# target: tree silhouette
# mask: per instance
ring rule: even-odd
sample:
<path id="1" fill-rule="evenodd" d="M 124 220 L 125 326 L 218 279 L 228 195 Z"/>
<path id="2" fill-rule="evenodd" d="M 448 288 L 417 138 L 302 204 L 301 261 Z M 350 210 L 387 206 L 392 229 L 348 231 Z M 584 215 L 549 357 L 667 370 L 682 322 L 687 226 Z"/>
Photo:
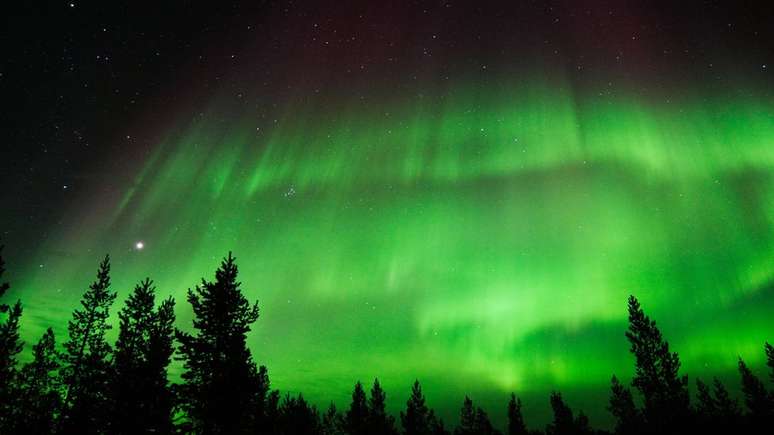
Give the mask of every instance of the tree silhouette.
<path id="1" fill-rule="evenodd" d="M 288 393 L 285 397 L 280 406 L 280 420 L 277 429 L 273 433 L 277 435 L 291 435 L 302 434 L 317 435 L 321 433 L 321 427 L 318 412 L 316 408 L 308 404 L 301 394 L 296 397 L 291 397 Z"/>
<path id="2" fill-rule="evenodd" d="M 549 435 L 567 435 L 575 433 L 575 423 L 573 414 L 571 409 L 564 401 L 560 393 L 555 391 L 550 394 L 550 403 L 553 413 L 553 421 L 547 427 L 545 432 Z"/>
<path id="3" fill-rule="evenodd" d="M 332 403 L 323 415 L 300 394 L 281 397 L 278 390 L 269 391 L 270 383 L 266 366 L 257 367 L 246 344 L 246 336 L 259 314 L 257 302 L 251 305 L 242 293 L 234 257 L 230 253 L 222 261 L 212 282 L 205 280 L 187 293 L 193 312 L 193 334 L 174 329 L 174 300 L 168 299 L 156 305 L 155 288 L 149 278 L 137 284 L 119 313 L 119 331 L 114 352 L 105 340 L 110 309 L 117 295 L 110 291 L 110 261 L 108 256 L 100 263 L 96 280 L 88 287 L 68 326 L 69 336 L 62 353 L 58 352 L 51 327 L 33 347 L 33 360 L 17 369 L 16 357 L 22 349 L 18 331 L 21 305 L 0 304 L 0 367 L 1 383 L 0 433 L 116 434 L 167 433 L 293 435 L 397 435 L 394 418 L 386 412 L 386 393 L 376 378 L 368 397 L 360 381 L 355 384 L 349 408 L 343 416 Z M 612 375 L 608 409 L 616 420 L 615 434 L 676 433 L 769 433 L 774 416 L 774 395 L 739 357 L 738 366 L 747 411 L 744 415 L 721 382 L 715 377 L 711 386 L 697 379 L 696 409 L 690 409 L 686 377 L 679 375 L 680 362 L 677 354 L 670 351 L 655 322 L 645 315 L 636 298 L 628 300 L 629 326 L 626 335 L 636 362 L 633 386 L 642 394 L 644 409 L 638 410 L 631 391 Z M 442 422 L 426 404 L 419 381 L 415 381 L 400 420 L 404 435 L 449 435 Z M 554 419 L 546 427 L 546 435 L 582 435 L 594 433 L 584 412 L 574 413 L 557 391 L 549 396 Z M 465 395 L 455 435 L 498 435 L 486 412 Z M 507 407 L 508 435 L 530 434 L 524 423 L 521 400 L 511 393 Z M 180 359 L 183 363 L 182 385 L 169 385 L 167 369 L 174 351 L 174 337 L 180 342 Z M 767 362 L 774 382 L 774 349 L 767 341 L 764 346 Z M 8 283 L 0 284 L 0 297 L 9 289 Z M 5 267 L 0 256 L 0 279 Z"/>
<path id="4" fill-rule="evenodd" d="M 589 434 L 593 433 L 589 420 L 586 414 L 582 411 L 583 410 L 579 411 L 575 421 L 576 431 L 577 434 Z"/>
<path id="5" fill-rule="evenodd" d="M 386 394 L 379 383 L 378 379 L 375 379 L 370 392 L 370 396 L 368 404 L 368 421 L 369 433 L 373 435 L 397 435 L 394 417 L 386 413 Z"/>
<path id="6" fill-rule="evenodd" d="M 277 417 L 269 425 L 268 418 L 268 396 L 270 388 L 270 382 L 266 366 L 262 365 L 258 367 L 257 382 L 257 389 L 255 393 L 255 397 L 253 402 L 254 410 L 254 420 L 255 430 L 260 431 L 276 423 L 279 415 L 279 396 L 277 391 L 277 396 L 274 400 L 272 412 L 275 412 L 274 417 Z"/>
<path id="7" fill-rule="evenodd" d="M 167 378 L 167 369 L 173 352 L 174 314 L 174 302 L 171 298 L 163 301 L 157 309 L 155 303 L 155 289 L 150 279 L 137 284 L 118 315 L 120 320 L 118 339 L 116 343 L 113 364 L 114 374 L 111 385 L 113 411 L 110 431 L 114 433 L 131 434 L 152 432 L 157 433 L 170 433 L 172 429 L 173 397 Z"/>
<path id="8" fill-rule="evenodd" d="M 338 411 L 334 403 L 331 403 L 329 407 L 322 417 L 321 426 L 321 431 L 322 435 L 344 435 L 344 424 L 342 415 Z"/>
<path id="9" fill-rule="evenodd" d="M 651 426 L 650 430 L 660 432 L 680 431 L 674 426 L 680 422 L 685 422 L 689 413 L 689 399 L 686 376 L 679 376 L 680 361 L 677 353 L 670 352 L 669 345 L 663 338 L 655 322 L 645 315 L 638 301 L 634 296 L 630 296 L 628 303 L 629 319 L 629 326 L 626 336 L 631 345 L 630 349 L 636 360 L 635 375 L 632 382 L 642 395 L 645 407 L 644 412 L 646 422 Z"/>
<path id="10" fill-rule="evenodd" d="M 737 400 L 731 398 L 727 390 L 718 378 L 714 378 L 713 383 L 714 397 L 719 417 L 725 422 L 725 426 L 732 427 L 737 423 L 741 414 Z"/>
<path id="11" fill-rule="evenodd" d="M 740 414 L 737 403 L 731 399 L 726 389 L 718 379 L 714 377 L 712 391 L 710 386 L 697 379 L 697 402 L 696 409 L 699 428 L 706 432 L 729 433 L 739 429 L 740 420 L 739 418 Z"/>
<path id="12" fill-rule="evenodd" d="M 363 435 L 368 434 L 368 424 L 369 412 L 366 397 L 366 395 L 361 383 L 358 381 L 355 385 L 352 395 L 352 401 L 348 410 L 345 416 L 345 430 L 350 435 Z"/>
<path id="13" fill-rule="evenodd" d="M 415 379 L 409 399 L 407 400 L 405 414 L 402 410 L 400 413 L 401 426 L 405 435 L 427 435 L 431 433 L 430 418 L 430 412 L 426 404 L 419 381 Z"/>
<path id="14" fill-rule="evenodd" d="M 184 382 L 180 389 L 182 408 L 186 412 L 193 430 L 198 433 L 211 434 L 242 433 L 254 430 L 256 419 L 255 412 L 261 391 L 265 391 L 259 372 L 246 345 L 246 335 L 260 315 L 257 303 L 251 305 L 244 296 L 237 281 L 238 269 L 233 256 L 229 253 L 216 272 L 215 281 L 211 282 L 203 279 L 201 285 L 189 290 L 187 298 L 193 309 L 193 328 L 196 334 L 190 334 L 177 329 L 176 335 L 179 342 L 184 371 L 182 375 Z"/>
<path id="15" fill-rule="evenodd" d="M 18 399 L 13 417 L 13 423 L 7 433 L 26 433 L 39 434 L 54 433 L 56 420 L 61 408 L 60 385 L 56 373 L 60 366 L 60 356 L 56 349 L 55 338 L 53 330 L 48 328 L 37 344 L 33 345 L 33 360 L 23 366 L 19 373 L 18 384 Z"/>
<path id="16" fill-rule="evenodd" d="M 455 435 L 475 435 L 477 430 L 476 425 L 476 412 L 472 400 L 467 396 L 465 396 L 460 413 L 460 421 L 458 426 L 455 430 Z"/>
<path id="17" fill-rule="evenodd" d="M 507 409 L 508 425 L 508 435 L 525 435 L 528 433 L 522 414 L 522 404 L 521 399 L 516 397 L 514 393 L 511 393 Z"/>
<path id="18" fill-rule="evenodd" d="M 762 427 L 765 422 L 774 417 L 774 405 L 764 385 L 760 379 L 753 374 L 741 357 L 738 359 L 738 368 L 741 376 L 742 390 L 745 400 L 745 404 L 750 412 L 749 416 L 752 424 L 757 427 Z"/>
<path id="19" fill-rule="evenodd" d="M 13 380 L 16 376 L 17 356 L 23 348 L 23 344 L 20 340 L 19 334 L 20 318 L 22 314 L 22 305 L 18 299 L 15 304 L 11 306 L 0 301 L 0 432 L 11 423 L 8 418 L 12 413 L 14 407 L 13 400 L 17 394 L 14 390 Z M 2 253 L 3 246 L 0 246 L 0 298 L 10 289 L 9 283 L 1 281 L 3 275 L 5 271 Z"/>
<path id="20" fill-rule="evenodd" d="M 553 421 L 546 427 L 546 435 L 583 435 L 592 433 L 588 418 L 582 411 L 578 413 L 578 417 L 574 417 L 571 409 L 566 403 L 562 397 L 561 393 L 555 391 L 551 393 L 550 402 L 553 413 Z"/>
<path id="21" fill-rule="evenodd" d="M 716 400 L 712 395 L 708 386 L 704 382 L 699 379 L 696 379 L 697 391 L 697 403 L 696 408 L 700 417 L 710 420 L 717 418 L 718 412 L 718 406 Z"/>
<path id="22" fill-rule="evenodd" d="M 449 431 L 445 427 L 443 421 L 439 418 L 436 417 L 433 410 L 430 410 L 429 417 L 430 434 L 435 435 L 449 435 Z"/>
<path id="23" fill-rule="evenodd" d="M 495 434 L 500 435 L 498 431 L 496 431 L 491 423 L 489 418 L 487 414 L 481 407 L 477 407 L 476 412 L 476 425 L 477 433 L 483 435 L 493 435 Z"/>
<path id="24" fill-rule="evenodd" d="M 281 411 L 280 394 L 278 390 L 273 390 L 266 396 L 265 403 L 263 406 L 263 415 L 259 425 L 258 423 L 254 429 L 254 434 L 273 434 L 277 432 L 281 429 Z"/>
<path id="25" fill-rule="evenodd" d="M 608 407 L 609 412 L 614 416 L 616 420 L 615 433 L 622 434 L 634 434 L 642 432 L 642 416 L 636 407 L 630 390 L 622 385 L 615 375 L 611 378 L 611 394 Z"/>
<path id="26" fill-rule="evenodd" d="M 112 328 L 108 322 L 109 310 L 116 297 L 116 293 L 110 291 L 110 256 L 106 256 L 99 266 L 96 279 L 85 292 L 81 300 L 81 309 L 74 310 L 72 320 L 68 322 L 69 339 L 64 345 L 65 350 L 62 376 L 66 389 L 61 426 L 62 433 L 102 433 L 106 427 L 106 411 L 108 407 L 107 387 L 111 376 L 109 359 L 112 349 L 105 339 L 105 332 Z"/>
<path id="27" fill-rule="evenodd" d="M 460 413 L 460 421 L 459 425 L 455 430 L 455 435 L 488 435 L 496 433 L 487 415 L 483 409 L 474 407 L 472 400 L 466 395 Z"/>

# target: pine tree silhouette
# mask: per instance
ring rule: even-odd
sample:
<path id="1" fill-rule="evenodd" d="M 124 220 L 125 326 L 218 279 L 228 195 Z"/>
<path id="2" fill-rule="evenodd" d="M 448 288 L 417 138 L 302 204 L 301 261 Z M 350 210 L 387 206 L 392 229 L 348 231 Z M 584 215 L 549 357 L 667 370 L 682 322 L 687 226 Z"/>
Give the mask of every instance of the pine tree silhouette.
<path id="1" fill-rule="evenodd" d="M 442 420 L 436 417 L 433 410 L 430 410 L 429 416 L 429 420 L 430 434 L 435 435 L 449 435 L 450 432 L 446 429 Z"/>
<path id="2" fill-rule="evenodd" d="M 455 430 L 455 435 L 490 435 L 496 433 L 485 411 L 481 408 L 474 407 L 472 400 L 466 395 L 460 413 L 460 421 L 459 425 Z"/>
<path id="3" fill-rule="evenodd" d="M 278 427 L 274 433 L 277 435 L 290 435 L 303 434 L 316 435 L 321 434 L 321 426 L 318 412 L 316 408 L 308 404 L 301 394 L 296 397 L 291 397 L 288 393 L 280 405 L 280 419 Z"/>
<path id="4" fill-rule="evenodd" d="M 268 402 L 268 396 L 270 388 L 270 382 L 266 366 L 262 365 L 258 367 L 257 382 L 257 388 L 253 405 L 254 405 L 254 429 L 258 432 L 260 432 L 272 424 L 276 423 L 276 419 L 269 425 L 267 412 Z M 277 396 L 274 411 L 278 412 L 277 404 L 279 401 L 279 396 Z"/>
<path id="5" fill-rule="evenodd" d="M 553 421 L 546 427 L 546 435 L 568 435 L 576 433 L 575 426 L 575 422 L 572 410 L 564 401 L 560 393 L 555 391 L 550 394 L 550 403 L 553 413 Z"/>
<path id="6" fill-rule="evenodd" d="M 754 427 L 759 428 L 763 427 L 765 423 L 774 417 L 774 404 L 763 383 L 758 377 L 753 374 L 741 357 L 738 359 L 738 368 L 741 376 L 742 390 L 745 399 L 745 403 L 749 411 L 749 416 L 750 422 Z"/>
<path id="7" fill-rule="evenodd" d="M 281 430 L 281 411 L 280 394 L 278 390 L 272 390 L 266 397 L 265 403 L 263 407 L 264 413 L 261 421 L 261 425 L 255 425 L 257 426 L 254 431 L 255 434 L 275 434 Z"/>
<path id="8" fill-rule="evenodd" d="M 716 418 L 710 422 L 712 426 L 708 431 L 710 432 L 731 433 L 740 429 L 741 425 L 741 412 L 737 401 L 731 398 L 727 390 L 718 378 L 713 378 L 713 383 L 714 403 L 716 407 Z"/>
<path id="9" fill-rule="evenodd" d="M 405 435 L 427 435 L 431 433 L 430 420 L 430 412 L 426 404 L 419 381 L 415 379 L 409 399 L 407 400 L 405 414 L 402 410 L 400 413 L 401 426 Z"/>
<path id="10" fill-rule="evenodd" d="M 729 426 L 733 426 L 733 424 L 737 423 L 741 412 L 737 401 L 731 398 L 727 390 L 718 378 L 713 378 L 713 386 L 715 402 L 719 416 L 727 422 Z"/>
<path id="11" fill-rule="evenodd" d="M 462 407 L 460 411 L 460 421 L 458 426 L 455 430 L 455 435 L 476 435 L 476 412 L 472 400 L 467 396 L 465 396 Z"/>
<path id="12" fill-rule="evenodd" d="M 578 413 L 577 417 L 573 417 L 573 413 L 570 407 L 566 403 L 559 392 L 552 392 L 550 398 L 550 402 L 554 417 L 552 423 L 546 426 L 546 435 L 585 435 L 593 433 L 589 423 L 588 417 L 581 411 Z"/>
<path id="13" fill-rule="evenodd" d="M 251 305 L 241 292 L 236 262 L 231 253 L 221 263 L 213 283 L 202 279 L 202 284 L 188 291 L 188 300 L 193 309 L 193 334 L 174 329 L 174 302 L 171 298 L 155 305 L 155 289 L 148 278 L 137 285 L 119 313 L 119 332 L 114 352 L 105 339 L 110 309 L 117 295 L 110 291 L 110 263 L 108 255 L 100 264 L 95 281 L 90 285 L 68 325 L 69 338 L 59 354 L 51 327 L 33 347 L 33 360 L 16 369 L 16 357 L 21 350 L 18 331 L 21 305 L 0 304 L 1 374 L 0 433 L 116 434 L 163 433 L 296 435 L 397 435 L 394 418 L 386 412 L 386 393 L 376 378 L 367 399 L 362 383 L 356 382 L 349 408 L 343 417 L 332 403 L 323 416 L 299 394 L 294 396 L 269 390 L 270 383 L 266 366 L 257 367 L 246 345 L 246 336 L 259 314 L 257 303 Z M 633 384 L 644 398 L 644 411 L 637 409 L 631 392 L 613 375 L 608 410 L 615 416 L 617 434 L 674 433 L 769 433 L 774 416 L 774 395 L 740 358 L 738 364 L 747 412 L 743 414 L 722 383 L 715 377 L 711 387 L 698 379 L 695 413 L 690 409 L 686 377 L 679 377 L 680 362 L 677 354 L 670 351 L 655 322 L 645 315 L 636 298 L 630 296 L 628 338 L 637 364 Z M 399 412 L 404 435 L 449 435 L 441 420 L 427 407 L 419 381 L 415 381 L 404 412 Z M 575 415 L 557 391 L 549 396 L 554 419 L 546 428 L 546 435 L 584 435 L 594 433 L 584 412 Z M 465 396 L 455 435 L 498 435 L 485 411 Z M 524 423 L 521 400 L 511 393 L 507 409 L 508 435 L 530 434 Z M 166 374 L 174 349 L 173 334 L 181 344 L 180 359 L 183 363 L 183 384 L 172 388 Z M 766 341 L 765 355 L 774 382 L 774 348 Z M 0 284 L 0 297 L 9 289 L 8 283 Z M 173 415 L 184 422 L 175 427 Z M 0 256 L 0 279 L 5 267 Z"/>
<path id="14" fill-rule="evenodd" d="M 110 291 L 110 256 L 106 256 L 99 266 L 96 279 L 85 292 L 81 301 L 81 309 L 74 310 L 72 320 L 68 322 L 69 340 L 65 343 L 64 364 L 61 373 L 66 389 L 60 428 L 62 433 L 70 433 L 87 434 L 104 432 L 106 428 L 108 404 L 107 387 L 112 374 L 109 359 L 112 349 L 105 339 L 105 332 L 112 328 L 108 322 L 109 310 L 116 297 L 116 293 Z"/>
<path id="15" fill-rule="evenodd" d="M 712 395 L 708 386 L 704 382 L 696 378 L 697 394 L 696 398 L 697 400 L 696 410 L 700 418 L 709 426 L 718 416 L 718 406 L 716 400 Z"/>
<path id="16" fill-rule="evenodd" d="M 629 326 L 626 336 L 631 345 L 631 352 L 636 359 L 635 374 L 632 383 L 640 392 L 644 400 L 644 414 L 651 431 L 662 432 L 680 432 L 681 428 L 675 426 L 687 421 L 689 413 L 689 399 L 686 376 L 679 376 L 680 361 L 677 353 L 670 352 L 669 345 L 663 338 L 655 322 L 645 315 L 638 301 L 634 296 L 630 296 L 628 303 L 629 319 Z"/>
<path id="17" fill-rule="evenodd" d="M 352 395 L 352 401 L 350 407 L 345 416 L 345 431 L 350 435 L 365 435 L 369 433 L 368 428 L 369 411 L 366 398 L 366 395 L 361 383 L 358 381 L 355 385 Z"/>
<path id="18" fill-rule="evenodd" d="M 487 414 L 481 407 L 477 407 L 476 412 L 476 424 L 475 422 L 476 433 L 483 435 L 495 435 L 493 434 L 501 435 L 494 428 Z"/>
<path id="19" fill-rule="evenodd" d="M 729 433 L 739 429 L 740 419 L 740 415 L 737 403 L 729 397 L 728 392 L 718 379 L 714 377 L 712 391 L 708 385 L 697 379 L 697 401 L 696 410 L 698 422 L 698 427 L 703 431 L 710 433 Z"/>
<path id="20" fill-rule="evenodd" d="M 386 413 L 386 394 L 379 383 L 378 379 L 375 379 L 370 392 L 370 396 L 368 404 L 368 421 L 369 433 L 373 435 L 397 435 L 394 417 Z"/>
<path id="21" fill-rule="evenodd" d="M 119 313 L 120 322 L 118 339 L 116 343 L 113 364 L 114 373 L 111 384 L 111 395 L 113 408 L 110 431 L 117 434 L 156 433 L 172 433 L 173 396 L 167 378 L 167 367 L 170 363 L 173 351 L 174 316 L 174 302 L 171 298 L 163 301 L 157 309 L 155 303 L 155 288 L 150 280 L 146 279 L 137 285 Z"/>
<path id="22" fill-rule="evenodd" d="M 13 402 L 17 395 L 13 382 L 16 375 L 17 357 L 23 347 L 19 334 L 20 319 L 22 314 L 22 303 L 18 300 L 12 306 L 0 301 L 0 432 L 11 423 L 9 417 L 13 412 L 15 406 Z M 1 281 L 5 271 L 2 253 L 3 246 L 0 246 L 0 299 L 10 288 L 9 283 Z"/>
<path id="23" fill-rule="evenodd" d="M 589 420 L 588 416 L 582 411 L 579 411 L 575 421 L 576 433 L 579 434 L 584 434 L 584 435 L 593 433 Z"/>
<path id="24" fill-rule="evenodd" d="M 60 356 L 56 349 L 54 331 L 49 327 L 39 341 L 32 348 L 34 359 L 23 366 L 19 373 L 18 386 L 18 398 L 17 407 L 13 415 L 13 424 L 7 433 L 20 433 L 41 434 L 54 433 L 56 420 L 62 405 L 59 391 L 60 387 L 59 380 L 56 374 L 60 367 Z"/>
<path id="25" fill-rule="evenodd" d="M 516 397 L 514 393 L 511 393 L 507 409 L 508 425 L 508 435 L 527 435 L 528 432 L 522 415 L 522 404 L 521 399 Z"/>
<path id="26" fill-rule="evenodd" d="M 216 272 L 216 280 L 212 282 L 202 279 L 201 285 L 189 290 L 186 298 L 193 308 L 193 335 L 177 329 L 176 336 L 181 345 L 180 352 L 184 370 L 182 377 L 184 383 L 179 389 L 182 408 L 186 412 L 193 430 L 203 434 L 230 434 L 251 432 L 255 429 L 257 404 L 261 391 L 265 391 L 259 372 L 246 344 L 246 335 L 260 315 L 257 303 L 251 305 L 243 295 L 237 280 L 238 270 L 234 257 L 229 253 Z"/>
<path id="27" fill-rule="evenodd" d="M 636 434 L 642 432 L 642 416 L 636 407 L 630 390 L 622 385 L 615 375 L 611 378 L 611 395 L 607 409 L 616 419 L 615 433 L 620 434 Z"/>
<path id="28" fill-rule="evenodd" d="M 321 426 L 321 431 L 322 435 L 344 435 L 344 423 L 342 415 L 338 411 L 334 403 L 331 403 L 329 407 L 322 417 Z"/>

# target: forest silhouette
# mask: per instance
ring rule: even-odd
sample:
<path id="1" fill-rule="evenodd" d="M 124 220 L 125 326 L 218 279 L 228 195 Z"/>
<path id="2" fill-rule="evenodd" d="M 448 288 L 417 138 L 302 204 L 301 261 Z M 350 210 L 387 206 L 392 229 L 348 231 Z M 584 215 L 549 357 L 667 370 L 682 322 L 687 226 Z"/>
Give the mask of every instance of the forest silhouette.
<path id="1" fill-rule="evenodd" d="M 118 313 L 118 339 L 111 345 L 105 335 L 113 326 L 108 321 L 117 293 L 111 290 L 109 256 L 99 264 L 96 278 L 83 295 L 67 327 L 68 335 L 60 347 L 50 327 L 32 348 L 32 359 L 23 365 L 17 360 L 24 347 L 19 334 L 23 312 L 21 300 L 10 304 L 2 298 L 11 286 L 3 281 L 4 265 L 0 246 L 0 434 L 162 434 L 185 433 L 207 434 L 328 435 L 461 435 L 522 434 L 573 435 L 611 433 L 592 428 L 583 411 L 574 412 L 557 390 L 549 396 L 553 419 L 543 430 L 529 429 L 522 414 L 522 400 L 513 393 L 501 411 L 508 415 L 504 432 L 494 427 L 486 411 L 464 396 L 457 421 L 444 423 L 427 404 L 419 380 L 414 382 L 405 406 L 397 418 L 385 411 L 386 393 L 376 378 L 370 388 L 356 381 L 348 408 L 339 410 L 333 403 L 323 411 L 306 401 L 302 394 L 290 395 L 271 388 L 267 368 L 254 362 L 245 338 L 260 314 L 257 302 L 251 303 L 241 291 L 235 259 L 230 252 L 221 263 L 212 282 L 206 279 L 186 293 L 193 312 L 193 328 L 186 332 L 175 327 L 175 301 L 171 298 L 157 302 L 155 285 L 149 278 L 137 284 Z M 690 398 L 688 377 L 680 372 L 680 358 L 634 296 L 629 296 L 627 337 L 635 363 L 631 388 L 612 375 L 607 409 L 615 420 L 614 434 L 774 433 L 774 346 L 763 344 L 770 373 L 767 381 L 757 377 L 740 357 L 738 364 L 743 403 L 733 398 L 717 377 L 707 383 L 697 378 L 695 398 Z M 167 371 L 174 358 L 182 363 L 181 383 L 170 382 Z"/>

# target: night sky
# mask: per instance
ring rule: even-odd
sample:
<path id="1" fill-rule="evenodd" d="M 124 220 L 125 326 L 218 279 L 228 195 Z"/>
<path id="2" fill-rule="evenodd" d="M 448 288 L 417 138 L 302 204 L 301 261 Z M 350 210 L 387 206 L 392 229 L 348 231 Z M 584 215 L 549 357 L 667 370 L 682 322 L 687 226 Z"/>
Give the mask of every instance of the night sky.
<path id="1" fill-rule="evenodd" d="M 244 291 L 263 310 L 249 341 L 255 360 L 268 366 L 273 387 L 298 393 L 323 406 L 333 399 L 344 406 L 356 380 L 381 379 L 392 411 L 404 405 L 412 380 L 420 378 L 430 405 L 451 422 L 466 393 L 501 422 L 510 390 L 523 397 L 528 425 L 539 426 L 547 421 L 549 391 L 558 389 L 597 426 L 609 423 L 604 403 L 611 374 L 630 379 L 634 365 L 624 336 L 627 295 L 634 294 L 657 320 L 692 378 L 719 375 L 735 391 L 737 355 L 759 370 L 763 364 L 763 341 L 774 336 L 774 6 L 743 2 L 565 1 L 547 2 L 251 2 L 247 3 L 175 1 L 94 6 L 78 1 L 4 7 L 0 59 L 0 230 L 12 293 L 23 300 L 22 334 L 29 345 L 51 324 L 63 340 L 67 320 L 105 252 L 113 257 L 113 281 L 121 302 L 136 282 L 150 275 L 162 294 L 177 297 L 179 327 L 189 327 L 191 315 L 183 294 L 203 276 L 209 277 L 229 250 L 237 256 Z"/>

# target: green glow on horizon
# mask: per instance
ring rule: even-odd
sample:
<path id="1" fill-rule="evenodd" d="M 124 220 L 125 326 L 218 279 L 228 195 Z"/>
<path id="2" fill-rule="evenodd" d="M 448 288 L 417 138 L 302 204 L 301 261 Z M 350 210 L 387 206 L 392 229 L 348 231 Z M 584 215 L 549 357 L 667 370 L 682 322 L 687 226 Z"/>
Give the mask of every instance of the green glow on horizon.
<path id="1" fill-rule="evenodd" d="M 50 323 L 63 335 L 65 322 L 104 252 L 114 255 L 114 287 L 122 298 L 138 280 L 150 275 L 162 293 L 176 296 L 180 326 L 191 324 L 183 292 L 211 273 L 229 249 L 237 255 L 244 291 L 260 301 L 262 313 L 250 342 L 257 361 L 268 364 L 274 387 L 304 392 L 311 400 L 345 400 L 355 379 L 381 378 L 394 408 L 402 405 L 413 378 L 421 379 L 433 406 L 456 412 L 463 394 L 473 391 L 547 393 L 552 389 L 606 388 L 612 372 L 627 377 L 633 370 L 624 336 L 626 295 L 635 293 L 664 329 L 690 376 L 732 372 L 738 354 L 756 367 L 763 362 L 762 341 L 774 339 L 774 293 L 774 103 L 739 94 L 735 97 L 705 94 L 654 103 L 627 91 L 604 97 L 574 95 L 567 83 L 536 80 L 487 88 L 459 86 L 443 94 L 378 107 L 344 103 L 335 113 L 293 102 L 275 122 L 259 124 L 247 114 L 232 122 L 214 121 L 218 105 L 191 125 L 166 138 L 116 204 L 93 204 L 87 198 L 72 208 L 70 229 L 42 246 L 38 261 L 15 285 L 25 302 L 25 338 L 29 341 Z M 130 249 L 138 239 L 146 243 L 144 251 Z M 593 417 L 605 410 L 587 409 Z"/>

